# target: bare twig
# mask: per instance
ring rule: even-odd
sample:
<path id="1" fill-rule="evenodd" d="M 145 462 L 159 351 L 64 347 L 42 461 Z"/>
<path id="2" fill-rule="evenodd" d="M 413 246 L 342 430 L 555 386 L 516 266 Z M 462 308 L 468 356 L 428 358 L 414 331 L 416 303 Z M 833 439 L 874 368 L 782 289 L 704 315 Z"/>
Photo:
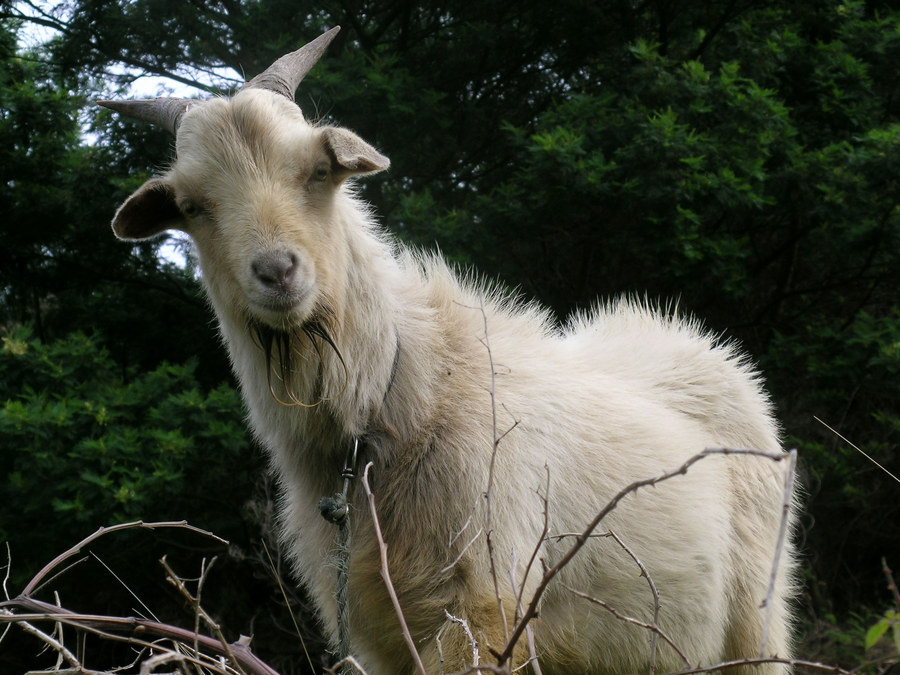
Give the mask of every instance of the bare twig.
<path id="1" fill-rule="evenodd" d="M 455 616 L 445 609 L 445 614 L 448 619 L 449 620 L 460 625 L 469 643 L 472 650 L 472 666 L 477 668 L 480 658 L 478 645 L 466 620 Z"/>
<path id="2" fill-rule="evenodd" d="M 157 667 L 163 665 L 174 662 L 178 663 L 182 666 L 188 662 L 187 658 L 184 654 L 171 650 L 169 650 L 155 655 L 147 659 L 141 664 L 140 675 L 149 675 L 154 672 Z"/>
<path id="3" fill-rule="evenodd" d="M 883 571 L 886 577 L 888 590 L 891 592 L 893 601 L 900 610 L 900 591 L 898 591 L 898 587 L 893 577 L 892 571 L 888 565 L 886 558 L 882 557 L 881 562 Z"/>
<path id="4" fill-rule="evenodd" d="M 559 572 L 576 555 L 589 539 L 592 533 L 603 519 L 618 506 L 622 499 L 643 487 L 651 486 L 680 475 L 685 475 L 691 466 L 708 457 L 715 455 L 746 455 L 763 457 L 775 461 L 781 461 L 789 456 L 785 453 L 773 453 L 752 449 L 708 448 L 684 461 L 680 467 L 651 478 L 634 481 L 614 495 L 587 526 L 567 552 L 563 554 L 553 567 L 547 568 L 525 612 L 515 627 L 502 653 L 498 655 L 498 662 L 503 665 L 510 659 L 517 643 L 529 622 L 537 615 L 539 603 L 548 585 Z"/>
<path id="5" fill-rule="evenodd" d="M 9 595 L 7 585 L 10 577 L 12 564 L 11 557 L 11 550 L 9 541 L 4 542 L 6 543 L 7 562 L 5 566 L 5 572 L 2 583 L 2 588 L 4 599 L 9 599 Z"/>
<path id="6" fill-rule="evenodd" d="M 531 556 L 526 566 L 521 584 L 517 592 L 514 587 L 513 591 L 516 595 L 516 608 L 515 621 L 519 621 L 521 610 L 521 605 L 527 579 L 541 549 L 548 538 L 549 526 L 549 504 L 550 472 L 549 465 L 545 464 L 546 478 L 545 489 L 544 494 L 541 498 L 543 503 L 543 527 L 541 535 L 536 543 Z"/>
<path id="7" fill-rule="evenodd" d="M 782 513 L 776 547 L 766 597 L 763 603 L 765 609 L 759 655 L 761 658 L 766 656 L 772 609 L 772 600 L 776 583 L 778 571 L 786 539 L 791 507 L 793 500 L 793 487 L 797 453 L 796 449 L 791 449 L 788 453 L 788 462 L 784 482 L 784 488 L 782 504 Z"/>
<path id="8" fill-rule="evenodd" d="M 489 392 L 491 405 L 492 433 L 492 448 L 488 474 L 488 481 L 484 495 L 486 510 L 486 542 L 488 550 L 490 568 L 499 614 L 502 621 L 504 633 L 504 640 L 509 640 L 509 627 L 503 602 L 496 568 L 492 535 L 492 492 L 496 462 L 500 441 L 518 424 L 517 420 L 502 436 L 498 435 L 496 400 L 496 372 L 490 342 L 487 315 L 482 302 L 479 308 L 482 315 L 484 331 L 484 337 L 482 341 L 486 349 L 489 361 L 490 373 L 490 388 Z"/>
<path id="9" fill-rule="evenodd" d="M 527 577 L 528 572 L 527 568 L 521 584 L 517 584 L 515 573 L 518 563 L 514 549 L 511 553 L 512 563 L 509 570 L 509 574 L 512 592 L 516 597 L 517 601 L 516 608 L 516 618 L 523 611 L 521 599 Z M 534 675 L 543 675 L 539 664 L 533 630 L 533 626 L 530 623 L 526 628 L 526 638 L 529 654 L 529 660 L 517 669 L 527 666 L 530 662 Z M 545 529 L 540 538 L 539 543 L 544 541 L 546 536 L 546 519 L 545 522 Z"/>
<path id="10" fill-rule="evenodd" d="M 139 604 L 147 614 L 150 617 L 157 621 L 159 621 L 158 617 L 153 612 L 111 568 L 100 558 L 95 553 L 91 552 L 91 556 L 113 576 L 116 580 Z"/>
<path id="11" fill-rule="evenodd" d="M 660 599 L 658 590 L 646 567 L 633 551 L 613 531 L 609 531 L 609 534 L 619 545 L 634 561 L 641 570 L 641 574 L 647 581 L 649 586 L 654 600 L 653 631 L 651 638 L 650 675 L 655 673 L 656 663 L 657 638 L 664 635 L 659 627 Z M 683 659 L 689 668 L 690 664 L 681 651 L 672 645 Z M 671 641 L 664 637 L 671 645 Z"/>
<path id="12" fill-rule="evenodd" d="M 387 545 L 383 538 L 376 510 L 374 495 L 371 490 L 368 481 L 368 473 L 374 462 L 369 462 L 365 467 L 362 477 L 362 485 L 368 500 L 369 508 L 373 521 L 374 528 L 380 551 L 381 565 L 381 575 L 383 579 L 400 624 L 402 633 L 414 662 L 417 670 L 422 675 L 426 675 L 424 667 L 411 635 L 390 577 L 387 554 Z"/>
<path id="13" fill-rule="evenodd" d="M 483 528 L 479 528 L 479 529 L 472 538 L 462 549 L 455 559 L 445 567 L 440 570 L 440 574 L 443 574 L 452 569 L 457 564 L 467 551 L 483 533 Z"/>
<path id="14" fill-rule="evenodd" d="M 79 553 L 88 544 L 102 536 L 125 529 L 138 528 L 150 529 L 171 528 L 185 529 L 213 539 L 227 546 L 228 541 L 212 533 L 190 525 L 185 521 L 171 521 L 146 523 L 142 521 L 136 521 L 105 527 L 101 527 L 91 535 L 81 540 L 78 544 L 59 555 L 42 568 L 32 579 L 21 592 L 21 596 L 30 596 L 47 574 L 65 560 Z"/>
<path id="15" fill-rule="evenodd" d="M 831 673 L 838 675 L 853 675 L 853 671 L 848 671 L 839 667 L 812 661 L 774 657 L 766 657 L 762 658 L 752 658 L 732 660 L 707 666 L 700 666 L 670 673 L 669 675 L 693 675 L 701 673 L 711 673 L 732 668 L 770 664 L 782 664 L 794 668 L 802 668 L 810 670 Z"/>
<path id="16" fill-rule="evenodd" d="M 546 536 L 548 540 L 553 539 L 560 541 L 565 538 L 567 538 L 583 536 L 583 532 L 566 532 Z M 605 532 L 603 533 L 593 533 L 587 536 L 589 538 L 607 538 L 611 536 L 609 532 Z"/>
<path id="17" fill-rule="evenodd" d="M 365 671 L 352 655 L 348 655 L 339 661 L 331 668 L 325 671 L 333 675 L 342 671 L 340 670 L 345 666 L 352 666 L 355 670 L 363 675 L 367 675 Z"/>
<path id="18" fill-rule="evenodd" d="M 208 566 L 203 562 L 201 569 L 201 574 L 197 581 L 197 590 L 196 595 L 192 595 L 187 588 L 183 579 L 174 572 L 168 564 L 164 555 L 160 562 L 166 573 L 168 582 L 174 586 L 193 608 L 195 617 L 195 627 L 192 635 L 195 653 L 199 651 L 198 642 L 200 637 L 199 624 L 201 618 L 213 632 L 221 645 L 225 655 L 241 675 L 248 675 L 235 656 L 230 645 L 225 638 L 220 626 L 201 606 L 200 599 L 202 588 L 209 571 L 217 558 L 213 558 Z"/>
<path id="19" fill-rule="evenodd" d="M 185 645 L 193 643 L 194 632 L 178 627 L 133 617 L 118 617 L 90 614 L 81 614 L 32 598 L 21 596 L 8 601 L 0 602 L 0 623 L 10 623 L 52 621 L 71 626 L 77 629 L 95 634 L 105 639 L 121 642 L 157 652 L 165 651 L 158 643 L 148 642 L 141 637 L 162 637 Z M 278 675 L 278 673 L 253 654 L 247 646 L 239 641 L 230 645 L 232 655 L 248 675 Z M 219 641 L 201 634 L 197 638 L 200 648 L 212 654 L 225 656 L 226 652 Z M 208 662 L 201 658 L 188 657 L 199 666 L 210 666 Z M 11 608 L 23 609 L 30 613 L 18 614 L 10 612 Z M 121 635 L 117 633 L 129 633 L 132 635 Z"/>
<path id="20" fill-rule="evenodd" d="M 23 620 L 14 621 L 21 629 L 42 641 L 68 662 L 70 666 L 76 669 L 81 669 L 82 665 L 74 654 L 59 641 L 31 624 L 30 622 Z M 0 619 L 10 616 L 14 616 L 13 613 L 5 609 L 0 609 Z"/>
<path id="21" fill-rule="evenodd" d="M 7 561 L 6 568 L 2 584 L 2 588 L 4 600 L 9 600 L 9 595 L 7 585 L 11 572 L 12 561 L 11 560 L 11 549 L 8 539 L 6 542 Z M 10 629 L 11 625 L 8 623 L 0 635 L 0 643 L 1 645 Z"/>
<path id="22" fill-rule="evenodd" d="M 7 599 L 0 601 L 0 624 L 6 624 L 6 630 L 12 624 L 31 627 L 31 633 L 48 644 L 53 639 L 32 625 L 37 622 L 53 622 L 59 631 L 64 626 L 70 626 L 80 632 L 94 634 L 103 639 L 125 643 L 139 648 L 139 654 L 146 650 L 152 656 L 170 654 L 164 658 L 155 660 L 155 664 L 168 663 L 176 652 L 157 642 L 150 642 L 144 639 L 164 638 L 189 652 L 193 644 L 193 653 L 182 653 L 176 658 L 183 664 L 193 664 L 192 670 L 216 672 L 222 675 L 278 675 L 275 671 L 255 656 L 249 649 L 249 639 L 244 638 L 228 645 L 217 625 L 203 611 L 201 615 L 218 634 L 218 640 L 178 627 L 143 618 L 123 617 L 77 613 L 32 597 L 35 590 L 62 573 L 50 574 L 65 561 L 80 553 L 83 548 L 103 535 L 131 528 L 157 529 L 162 528 L 184 529 L 207 536 L 223 544 L 227 541 L 211 533 L 179 521 L 145 523 L 139 521 L 101 528 L 52 560 L 35 575 L 18 597 L 10 599 L 3 589 Z M 170 569 L 171 582 L 190 598 L 182 581 Z M 199 606 L 199 592 L 210 567 L 205 566 L 199 580 L 197 598 L 192 598 Z M 54 649 L 72 664 L 71 656 L 52 643 Z M 88 673 L 81 666 L 73 664 L 71 672 Z M 63 647 L 62 640 L 57 638 L 56 643 Z M 229 666 L 223 657 L 231 661 Z"/>
<path id="23" fill-rule="evenodd" d="M 634 625 L 648 630 L 652 632 L 654 636 L 659 636 L 677 652 L 684 662 L 687 668 L 691 668 L 691 665 L 686 656 L 672 639 L 655 623 L 648 623 L 635 618 L 624 615 L 616 610 L 604 601 L 572 588 L 565 584 L 560 584 L 575 595 L 601 607 L 609 612 L 620 621 Z M 651 668 L 655 667 L 651 663 Z"/>

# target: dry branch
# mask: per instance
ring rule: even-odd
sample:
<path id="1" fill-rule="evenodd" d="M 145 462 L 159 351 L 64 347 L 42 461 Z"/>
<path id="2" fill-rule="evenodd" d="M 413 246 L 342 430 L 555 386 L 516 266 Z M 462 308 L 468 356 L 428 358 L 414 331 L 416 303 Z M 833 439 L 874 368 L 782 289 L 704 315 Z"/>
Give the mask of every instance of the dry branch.
<path id="1" fill-rule="evenodd" d="M 227 545 L 227 540 L 181 521 L 151 522 L 139 521 L 101 528 L 55 558 L 41 569 L 29 582 L 19 596 L 12 598 L 3 589 L 7 599 L 0 601 L 0 624 L 16 624 L 52 648 L 78 672 L 88 672 L 62 642 L 35 627 L 34 623 L 51 622 L 58 627 L 69 626 L 79 631 L 96 635 L 103 639 L 132 645 L 151 654 L 152 665 L 142 664 L 141 672 L 151 672 L 156 665 L 177 661 L 183 665 L 192 664 L 194 669 L 202 669 L 223 675 L 278 675 L 276 671 L 263 662 L 250 651 L 248 637 L 229 644 L 219 631 L 216 639 L 179 627 L 141 618 L 78 613 L 33 597 L 37 589 L 49 582 L 48 576 L 63 563 L 79 553 L 89 544 L 101 536 L 126 529 L 139 528 L 148 529 L 173 528 L 189 530 Z M 196 617 L 204 619 L 215 631 L 217 626 L 199 605 L 199 591 L 209 567 L 205 566 L 198 583 L 198 596 L 190 596 L 181 579 L 168 569 L 170 581 L 191 600 Z M 170 640 L 184 651 L 178 651 L 161 645 L 160 639 Z"/>
<path id="2" fill-rule="evenodd" d="M 786 472 L 782 505 L 782 514 L 770 578 L 766 596 L 763 602 L 765 613 L 759 653 L 761 658 L 766 656 L 771 618 L 772 599 L 776 583 L 778 571 L 787 535 L 790 511 L 793 498 L 793 486 L 797 455 L 796 449 L 791 449 L 788 453 L 788 468 Z"/>
<path id="3" fill-rule="evenodd" d="M 671 638 L 664 632 L 660 628 L 656 622 L 650 623 L 631 617 L 622 614 L 608 604 L 604 601 L 570 587 L 562 583 L 562 586 L 575 595 L 601 607 L 611 613 L 616 619 L 651 631 L 654 637 L 660 637 L 675 650 L 684 662 L 687 668 L 691 668 L 691 664 L 683 652 Z M 655 646 L 653 647 L 654 655 L 651 660 L 651 664 L 650 668 L 652 673 L 655 668 L 655 663 L 652 659 L 655 658 Z"/>
<path id="4" fill-rule="evenodd" d="M 165 638 L 190 647 L 196 641 L 198 649 L 217 656 L 227 657 L 227 653 L 219 640 L 179 627 L 139 618 L 77 613 L 36 599 L 21 596 L 0 603 L 0 623 L 12 623 L 49 621 L 71 626 L 77 629 L 93 633 L 110 640 L 121 642 L 158 652 L 165 650 L 158 644 L 149 642 L 148 639 Z M 234 661 L 249 675 L 278 675 L 278 673 L 253 654 L 246 643 L 239 641 L 229 645 Z M 28 613 L 12 613 L 14 608 Z M 210 665 L 198 660 L 198 665 Z"/>
<path id="5" fill-rule="evenodd" d="M 708 448 L 686 460 L 680 467 L 650 478 L 634 481 L 614 495 L 581 533 L 575 537 L 576 541 L 570 548 L 552 567 L 546 568 L 543 576 L 523 616 L 516 625 L 510 638 L 502 653 L 498 655 L 498 663 L 502 665 L 509 661 L 518 642 L 530 621 L 537 617 L 540 601 L 549 584 L 582 548 L 603 519 L 618 506 L 622 499 L 643 487 L 652 486 L 680 475 L 685 475 L 691 466 L 708 457 L 716 455 L 744 455 L 757 456 L 780 462 L 789 457 L 788 453 L 773 453 L 754 449 Z"/>
<path id="6" fill-rule="evenodd" d="M 365 467 L 362 477 L 362 485 L 368 500 L 369 509 L 371 514 L 380 552 L 381 564 L 381 575 L 383 579 L 400 624 L 403 636 L 409 649 L 417 670 L 422 675 L 426 675 L 424 667 L 406 623 L 404 615 L 390 577 L 387 554 L 387 545 L 383 538 L 376 510 L 374 495 L 371 490 L 368 481 L 368 473 L 374 462 L 369 462 Z"/>
<path id="7" fill-rule="evenodd" d="M 148 529 L 175 528 L 188 530 L 216 540 L 224 545 L 228 545 L 228 541 L 212 533 L 190 525 L 185 521 L 172 521 L 144 523 L 142 520 L 105 527 L 101 527 L 94 533 L 85 538 L 73 547 L 59 555 L 42 568 L 26 586 L 21 593 L 22 596 L 31 596 L 46 575 L 64 561 L 81 552 L 83 548 L 93 541 L 104 535 L 127 529 L 140 528 Z"/>

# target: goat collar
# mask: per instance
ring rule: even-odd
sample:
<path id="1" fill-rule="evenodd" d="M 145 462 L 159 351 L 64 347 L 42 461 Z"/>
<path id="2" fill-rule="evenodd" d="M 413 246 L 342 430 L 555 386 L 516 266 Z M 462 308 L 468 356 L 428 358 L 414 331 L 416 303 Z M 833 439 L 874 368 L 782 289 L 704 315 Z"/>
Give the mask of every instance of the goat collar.
<path id="1" fill-rule="evenodd" d="M 388 395 L 392 388 L 396 377 L 400 355 L 400 333 L 395 323 L 394 325 L 395 340 L 396 346 L 390 373 L 388 384 L 383 397 L 382 406 L 386 402 Z"/>
<path id="2" fill-rule="evenodd" d="M 341 492 L 332 497 L 324 497 L 319 500 L 318 507 L 322 516 L 328 521 L 342 528 L 347 524 L 349 509 L 347 498 L 350 481 L 356 477 L 360 440 L 357 436 L 353 441 L 346 458 L 341 473 L 343 480 L 343 487 Z"/>
<path id="3" fill-rule="evenodd" d="M 341 474 L 343 481 L 342 491 L 333 498 L 322 498 L 319 503 L 319 508 L 324 518 L 329 521 L 339 525 L 343 523 L 348 515 L 347 504 L 347 498 L 350 481 L 356 477 L 359 461 L 360 445 L 365 443 L 365 434 L 354 438 L 346 456 Z M 394 328 L 396 345 L 388 383 L 383 398 L 383 405 L 386 400 L 394 384 L 399 363 L 401 347 L 399 331 L 395 323 Z"/>

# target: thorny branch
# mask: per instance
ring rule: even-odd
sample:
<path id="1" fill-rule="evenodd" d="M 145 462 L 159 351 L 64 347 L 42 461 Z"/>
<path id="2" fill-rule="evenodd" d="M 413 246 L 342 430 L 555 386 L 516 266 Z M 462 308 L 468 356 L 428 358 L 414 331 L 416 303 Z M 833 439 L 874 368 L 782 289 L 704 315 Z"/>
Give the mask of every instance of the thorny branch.
<path id="1" fill-rule="evenodd" d="M 766 656 L 772 609 L 772 600 L 778 572 L 787 535 L 791 505 L 793 500 L 793 486 L 797 455 L 796 449 L 792 449 L 787 453 L 788 461 L 788 467 L 785 475 L 782 508 L 782 513 L 776 547 L 766 597 L 763 603 L 765 611 L 759 654 L 761 658 Z"/>
<path id="2" fill-rule="evenodd" d="M 715 455 L 747 455 L 763 457 L 776 461 L 782 461 L 790 456 L 786 453 L 773 453 L 752 449 L 708 448 L 686 460 L 679 468 L 662 473 L 655 477 L 635 481 L 618 492 L 595 517 L 581 533 L 575 537 L 575 542 L 552 567 L 547 568 L 524 614 L 517 624 L 503 652 L 498 657 L 498 663 L 503 664 L 510 660 L 514 649 L 529 622 L 537 616 L 540 601 L 549 584 L 582 548 L 601 521 L 618 506 L 622 499 L 643 487 L 651 486 L 680 475 L 685 475 L 691 466 L 708 457 Z"/>
<path id="3" fill-rule="evenodd" d="M 406 623 L 404 615 L 390 577 L 387 554 L 387 547 L 382 534 L 375 505 L 375 499 L 368 482 L 368 474 L 374 462 L 369 462 L 365 467 L 362 477 L 362 485 L 367 498 L 380 553 L 381 565 L 381 575 L 383 579 L 401 627 L 402 633 L 418 672 L 422 675 L 426 675 L 424 667 Z"/>
<path id="4" fill-rule="evenodd" d="M 168 564 L 164 555 L 160 562 L 166 572 L 168 582 L 174 586 L 193 608 L 195 617 L 194 632 L 194 651 L 198 652 L 199 624 L 201 619 L 207 624 L 221 644 L 226 656 L 235 666 L 240 675 L 247 675 L 234 654 L 231 647 L 225 638 L 218 623 L 214 621 L 202 607 L 200 603 L 201 591 L 209 572 L 217 558 L 213 558 L 209 565 L 205 565 L 205 559 L 201 569 L 201 573 L 197 581 L 197 590 L 196 595 L 191 595 L 186 586 L 185 581 L 174 572 Z"/>
<path id="5" fill-rule="evenodd" d="M 229 645 L 218 631 L 218 640 L 183 628 L 141 618 L 78 613 L 37 599 L 31 596 L 58 566 L 79 553 L 89 544 L 103 535 L 131 528 L 155 529 L 164 528 L 184 529 L 207 536 L 221 543 L 228 543 L 224 539 L 181 521 L 156 522 L 148 523 L 138 521 L 101 528 L 52 560 L 33 577 L 19 596 L 10 599 L 4 584 L 4 600 L 0 601 L 0 624 L 16 624 L 52 648 L 73 667 L 72 672 L 89 673 L 70 650 L 60 641 L 32 625 L 39 622 L 51 622 L 59 627 L 66 625 L 85 633 L 90 633 L 107 640 L 125 643 L 150 652 L 156 666 L 176 660 L 183 664 L 225 675 L 278 675 L 275 671 L 250 652 L 248 637 Z M 193 653 L 179 653 L 159 643 L 156 638 L 167 638 L 189 651 L 193 646 Z M 145 662 L 140 672 L 152 672 L 152 667 Z M 209 616 L 197 606 L 198 616 Z M 183 581 L 172 573 L 170 579 L 175 579 L 183 585 Z M 208 565 L 201 575 L 201 584 L 208 570 Z M 222 657 L 229 659 L 230 664 L 223 661 Z"/>
<path id="6" fill-rule="evenodd" d="M 174 626 L 132 617 L 119 617 L 77 613 L 42 601 L 21 597 L 0 603 L 0 622 L 20 624 L 47 621 L 70 626 L 78 630 L 94 634 L 104 639 L 124 643 L 155 652 L 172 651 L 155 642 L 150 642 L 142 638 L 165 638 L 186 646 L 192 643 L 195 636 L 194 632 Z M 188 661 L 202 667 L 215 667 L 219 673 L 237 673 L 234 668 L 223 669 L 219 659 L 212 656 L 226 656 L 220 642 L 207 636 L 196 636 L 199 648 L 210 654 L 200 653 L 196 656 L 184 655 Z M 247 675 L 279 675 L 251 652 L 248 644 L 239 642 L 230 646 L 237 663 L 240 663 Z M 10 608 L 24 609 L 30 613 L 13 613 Z"/>
<path id="7" fill-rule="evenodd" d="M 692 668 L 674 672 L 668 675 L 693 675 L 703 673 L 711 673 L 719 671 L 726 671 L 732 668 L 770 664 L 783 664 L 793 668 L 803 668 L 814 671 L 830 673 L 837 675 L 854 675 L 853 671 L 848 671 L 837 666 L 833 666 L 817 662 L 800 659 L 791 659 L 775 657 L 764 657 L 762 658 L 750 658 L 722 662 L 712 665 Z"/>
<path id="8" fill-rule="evenodd" d="M 522 582 L 516 595 L 517 609 L 516 607 L 515 621 L 519 620 L 520 616 L 522 599 L 524 592 L 527 579 L 540 551 L 548 537 L 549 529 L 549 503 L 550 471 L 549 466 L 545 463 L 546 479 L 544 494 L 542 495 L 543 511 L 543 527 L 541 535 L 536 543 L 529 560 L 524 571 Z"/>
<path id="9" fill-rule="evenodd" d="M 691 666 L 688 660 L 683 654 L 661 630 L 659 627 L 660 597 L 659 592 L 648 570 L 642 562 L 631 549 L 622 540 L 619 536 L 612 531 L 608 533 L 619 545 L 634 561 L 641 570 L 641 574 L 647 581 L 651 591 L 654 601 L 654 606 L 653 623 L 651 629 L 653 633 L 651 640 L 650 675 L 655 672 L 656 662 L 657 637 L 661 637 L 669 643 L 682 658 L 687 666 Z"/>
<path id="10" fill-rule="evenodd" d="M 491 405 L 492 433 L 492 449 L 489 467 L 487 487 L 483 495 L 486 508 L 486 541 L 490 564 L 490 569 L 500 616 L 503 624 L 504 632 L 504 639 L 509 639 L 509 628 L 505 610 L 501 595 L 495 560 L 492 533 L 492 492 L 496 462 L 500 441 L 518 424 L 518 420 L 502 436 L 498 434 L 496 400 L 496 372 L 490 342 L 487 316 L 483 304 L 479 308 L 483 317 L 484 336 L 482 341 L 486 349 L 489 361 L 490 373 L 490 388 L 489 392 Z"/>
<path id="11" fill-rule="evenodd" d="M 530 624 L 526 629 L 526 638 L 529 655 L 529 659 L 522 667 L 530 663 L 533 671 L 533 675 L 542 675 L 542 671 L 538 660 L 533 628 Z M 522 591 L 517 589 L 515 573 L 518 563 L 514 549 L 512 552 L 512 560 L 509 572 L 510 581 L 513 594 L 516 596 L 516 618 L 523 611 L 521 599 Z M 525 582 L 528 573 L 527 569 L 520 585 L 520 589 L 524 589 Z M 546 528 L 542 535 L 541 541 L 545 540 L 546 532 Z"/>
<path id="12" fill-rule="evenodd" d="M 684 662 L 687 668 L 691 668 L 691 664 L 683 652 L 677 645 L 658 625 L 655 618 L 652 624 L 635 618 L 624 615 L 604 601 L 572 588 L 565 584 L 561 585 L 575 595 L 601 607 L 611 613 L 616 619 L 651 631 L 654 637 L 660 637 L 675 650 Z M 654 672 L 655 668 L 655 654 L 651 658 L 650 673 Z M 655 642 L 652 650 L 655 652 Z"/>
<path id="13" fill-rule="evenodd" d="M 477 667 L 480 659 L 478 644 L 473 635 L 467 621 L 464 619 L 453 615 L 445 609 L 445 615 L 448 620 L 459 625 L 463 631 L 467 639 L 472 650 L 472 659 L 473 667 Z M 440 656 L 441 664 L 441 672 L 443 672 L 443 654 L 441 646 L 441 637 L 446 625 L 446 623 L 439 631 L 436 637 L 438 651 Z"/>
<path id="14" fill-rule="evenodd" d="M 129 522 L 107 527 L 101 527 L 93 534 L 85 538 L 73 547 L 59 555 L 42 568 L 21 592 L 21 596 L 31 596 L 46 575 L 64 561 L 81 552 L 84 547 L 102 536 L 127 529 L 142 528 L 151 530 L 165 528 L 172 528 L 185 529 L 213 539 L 226 546 L 228 541 L 212 533 L 190 525 L 183 521 L 167 521 L 146 523 L 142 521 Z"/>
<path id="15" fill-rule="evenodd" d="M 28 621 L 21 620 L 16 622 L 21 629 L 42 641 L 69 663 L 69 665 L 76 669 L 81 669 L 81 664 L 76 656 L 62 643 L 52 636 L 42 631 L 34 626 Z M 0 619 L 8 615 L 13 615 L 7 610 L 0 610 Z"/>

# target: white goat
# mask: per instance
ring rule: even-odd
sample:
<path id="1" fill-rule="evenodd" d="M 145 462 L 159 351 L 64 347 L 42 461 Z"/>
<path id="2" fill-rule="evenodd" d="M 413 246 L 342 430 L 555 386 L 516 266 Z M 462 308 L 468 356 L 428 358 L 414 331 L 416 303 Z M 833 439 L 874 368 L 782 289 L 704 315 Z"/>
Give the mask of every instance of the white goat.
<path id="1" fill-rule="evenodd" d="M 114 232 L 123 239 L 145 239 L 172 227 L 189 233 L 196 246 L 202 277 L 243 392 L 254 432 L 268 451 L 280 483 L 282 526 L 294 568 L 314 599 L 328 634 L 336 641 L 336 529 L 318 515 L 317 501 L 340 490 L 342 465 L 357 438 L 365 462 L 372 462 L 378 516 L 388 547 L 389 568 L 411 636 L 429 673 L 460 671 L 472 665 L 473 645 L 458 619 L 465 619 L 485 664 L 504 649 L 517 613 L 517 593 L 526 606 L 544 574 L 539 561 L 528 566 L 532 551 L 551 568 L 574 543 L 574 538 L 625 485 L 672 470 L 708 446 L 780 450 L 776 426 L 758 378 L 741 355 L 694 325 L 630 301 L 609 304 L 558 329 L 545 310 L 460 278 L 437 257 L 410 252 L 382 233 L 346 184 L 346 178 L 387 169 L 389 160 L 347 129 L 309 124 L 292 100 L 295 89 L 337 29 L 277 62 L 231 98 L 121 102 L 101 104 L 176 132 L 177 159 L 163 177 L 150 179 L 114 215 Z M 695 463 L 685 475 L 625 496 L 596 532 L 613 531 L 625 546 L 609 536 L 591 538 L 545 590 L 533 625 L 535 650 L 542 673 L 615 673 L 647 670 L 654 650 L 656 671 L 759 656 L 765 620 L 763 611 L 785 502 L 785 463 L 753 455 L 717 456 Z M 349 604 L 352 653 L 371 674 L 410 673 L 415 668 L 379 573 L 379 549 L 358 480 L 351 484 L 352 542 L 350 551 Z M 790 657 L 791 542 L 783 547 L 769 607 L 767 655 Z M 659 636 L 608 611 L 651 625 L 655 602 L 637 560 L 659 589 Z M 517 665 L 529 657 L 523 639 L 512 656 Z M 609 609 L 579 597 L 570 588 L 603 601 Z M 771 663 L 759 669 L 776 674 L 786 666 Z"/>

